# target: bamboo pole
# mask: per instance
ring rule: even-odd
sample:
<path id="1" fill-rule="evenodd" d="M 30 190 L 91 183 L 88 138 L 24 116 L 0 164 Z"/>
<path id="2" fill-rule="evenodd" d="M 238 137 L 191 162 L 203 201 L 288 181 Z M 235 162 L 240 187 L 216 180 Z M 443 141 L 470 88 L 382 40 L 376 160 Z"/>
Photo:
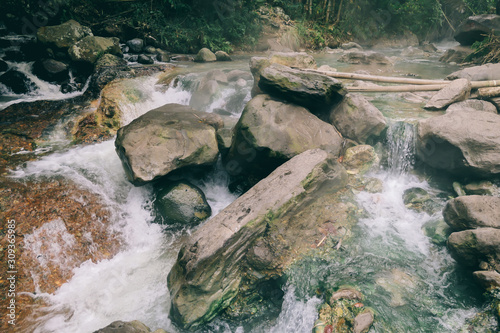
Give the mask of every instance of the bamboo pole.
<path id="1" fill-rule="evenodd" d="M 313 69 L 303 69 L 304 71 L 313 72 L 325 75 L 336 78 L 359 80 L 371 81 L 378 82 L 395 83 L 412 84 L 419 85 L 442 84 L 447 84 L 451 82 L 447 80 L 432 80 L 420 79 L 404 78 L 392 77 L 369 75 L 351 73 L 339 72 L 321 71 Z"/>
<path id="2" fill-rule="evenodd" d="M 406 92 L 429 91 L 437 91 L 442 89 L 446 87 L 448 83 L 452 82 L 451 80 L 447 83 L 441 84 L 419 85 L 412 85 L 390 86 L 361 87 L 347 87 L 348 92 Z M 494 80 L 492 81 L 475 81 L 471 82 L 471 88 L 474 89 L 489 87 L 495 87 L 500 86 L 500 80 Z"/>
<path id="3" fill-rule="evenodd" d="M 500 87 L 484 87 L 486 88 L 481 88 L 478 90 L 478 94 L 480 98 L 487 98 L 500 97 Z"/>

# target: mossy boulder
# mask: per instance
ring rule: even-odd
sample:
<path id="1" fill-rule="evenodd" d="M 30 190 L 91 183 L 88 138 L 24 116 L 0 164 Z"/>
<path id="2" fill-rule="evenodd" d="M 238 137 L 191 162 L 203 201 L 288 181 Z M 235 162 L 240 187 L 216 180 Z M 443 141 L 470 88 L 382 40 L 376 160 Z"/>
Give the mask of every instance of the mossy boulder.
<path id="1" fill-rule="evenodd" d="M 141 185 L 164 176 L 177 169 L 195 166 L 211 165 L 216 162 L 219 152 L 216 137 L 216 130 L 224 125 L 220 116 L 197 111 L 187 106 L 176 104 L 167 104 L 144 114 L 119 130 L 115 143 L 117 152 L 121 160 L 129 180 L 135 185 Z"/>
<path id="2" fill-rule="evenodd" d="M 416 187 L 405 190 L 403 196 L 403 201 L 406 207 L 417 212 L 425 212 L 430 215 L 431 215 L 439 211 L 441 206 L 439 204 L 425 189 L 419 187 Z"/>
<path id="3" fill-rule="evenodd" d="M 73 20 L 70 20 L 62 24 L 55 26 L 47 26 L 39 28 L 37 32 L 37 37 L 38 41 L 50 47 L 54 46 L 58 48 L 62 48 L 67 49 L 74 44 L 83 38 L 87 36 L 93 36 L 91 29 L 89 27 L 83 26 L 79 23 Z"/>
<path id="4" fill-rule="evenodd" d="M 185 181 L 180 181 L 176 182 L 169 182 L 158 190 L 156 195 L 155 206 L 157 210 L 162 217 L 165 224 L 174 225 L 180 225 L 195 226 L 208 218 L 211 214 L 211 209 L 206 200 L 204 193 L 197 187 Z"/>
<path id="5" fill-rule="evenodd" d="M 91 64 L 95 64 L 99 58 L 105 54 L 122 55 L 121 49 L 119 45 L 119 39 L 115 37 L 111 37 L 107 38 L 105 37 L 87 36 L 71 46 L 68 50 L 70 58 L 74 61 L 87 63 Z"/>
<path id="6" fill-rule="evenodd" d="M 217 58 L 215 54 L 207 48 L 202 48 L 197 54 L 194 59 L 195 62 L 213 62 L 217 61 Z"/>

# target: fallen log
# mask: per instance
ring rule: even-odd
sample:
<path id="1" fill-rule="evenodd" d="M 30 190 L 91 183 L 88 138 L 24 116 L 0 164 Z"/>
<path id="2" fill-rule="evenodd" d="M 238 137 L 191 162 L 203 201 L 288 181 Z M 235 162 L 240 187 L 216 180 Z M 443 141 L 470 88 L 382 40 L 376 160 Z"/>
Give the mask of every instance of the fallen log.
<path id="1" fill-rule="evenodd" d="M 437 91 L 443 89 L 446 85 L 453 81 L 446 81 L 446 84 L 419 85 L 412 85 L 390 86 L 380 86 L 358 87 L 347 87 L 348 92 L 407 92 L 430 91 Z M 500 80 L 494 80 L 492 81 L 475 81 L 471 82 L 471 88 L 476 89 L 490 87 L 495 87 L 500 86 Z"/>

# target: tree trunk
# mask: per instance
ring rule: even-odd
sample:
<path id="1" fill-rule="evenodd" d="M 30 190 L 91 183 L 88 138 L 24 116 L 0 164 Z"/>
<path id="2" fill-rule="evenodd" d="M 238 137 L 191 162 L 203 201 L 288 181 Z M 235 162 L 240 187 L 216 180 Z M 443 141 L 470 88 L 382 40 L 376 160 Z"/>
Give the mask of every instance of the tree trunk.
<path id="1" fill-rule="evenodd" d="M 339 23 L 340 19 L 341 12 L 342 8 L 343 0 L 340 1 L 340 2 L 338 11 L 337 16 L 335 23 L 335 25 Z"/>

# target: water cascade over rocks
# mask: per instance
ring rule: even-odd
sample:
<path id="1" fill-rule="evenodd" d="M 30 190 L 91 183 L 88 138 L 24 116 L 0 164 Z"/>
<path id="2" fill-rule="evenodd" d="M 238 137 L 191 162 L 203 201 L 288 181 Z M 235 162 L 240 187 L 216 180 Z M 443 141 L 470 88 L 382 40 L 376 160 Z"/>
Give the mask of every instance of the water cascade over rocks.
<path id="1" fill-rule="evenodd" d="M 146 75 L 138 78 L 109 72 L 103 80 L 94 79 L 95 93 L 105 86 L 100 105 L 89 103 L 81 130 L 90 138 L 101 125 L 110 131 L 90 146 L 70 147 L 73 133 L 65 127 L 74 120 L 68 113 L 57 127 L 48 122 L 29 128 L 32 146 L 16 151 L 1 150 L 13 166 L 34 159 L 10 173 L 10 182 L 67 182 L 65 196 L 61 197 L 24 239 L 22 252 L 33 257 L 38 264 L 73 262 L 72 243 L 92 253 L 93 257 L 78 256 L 73 269 L 62 275 L 53 289 L 48 288 L 50 274 L 35 289 L 24 289 L 26 298 L 36 298 L 32 320 L 22 323 L 28 332 L 110 332 L 119 329 L 140 332 L 213 332 L 466 332 L 471 326 L 495 330 L 496 315 L 483 307 L 482 292 L 499 286 L 495 219 L 497 215 L 495 147 L 497 113 L 475 110 L 492 106 L 475 103 L 457 104 L 446 114 L 423 111 L 422 103 L 394 113 L 402 102 L 388 94 L 378 97 L 347 94 L 348 83 L 319 76 L 325 84 L 315 88 L 307 85 L 319 75 L 300 71 L 296 68 L 315 68 L 317 62 L 309 55 L 280 53 L 250 60 L 254 78 L 253 99 L 247 59 L 217 64 L 191 64 L 187 71 L 156 73 L 133 69 Z M 73 201 L 92 207 L 97 204 L 108 213 L 80 221 L 64 203 Z M 161 198 L 175 199 L 185 223 L 161 214 Z M 113 248 L 101 246 L 108 240 L 98 238 L 97 227 L 106 228 L 114 238 Z M 13 118 L 18 110 L 25 110 L 21 121 L 32 113 L 23 105 L 8 108 L 2 116 Z M 426 181 L 422 167 L 454 171 L 445 177 L 438 172 Z M 452 150 L 457 156 L 450 168 L 442 165 L 441 155 Z M 2 196 L 2 205 L 16 207 L 7 214 L 19 213 L 18 200 Z M 57 148 L 55 138 L 65 139 L 64 150 L 41 157 L 36 156 Z M 318 61 L 335 67 L 337 58 L 326 55 Z M 20 133 L 9 130 L 1 133 L 12 142 Z M 446 201 L 455 195 L 453 187 L 471 195 Z M 193 203 L 204 196 L 203 210 L 182 201 Z M 55 235 L 53 244 L 43 243 L 43 235 Z M 36 149 L 40 137 L 45 138 L 45 150 Z M 65 240 L 65 255 L 61 255 L 59 240 Z M 96 227 L 79 233 L 80 224 Z M 436 65 L 437 57 L 421 68 Z M 453 70 L 445 66 L 443 77 Z M 111 134 L 120 127 L 116 139 Z M 36 196 L 43 206 L 43 195 Z"/>

